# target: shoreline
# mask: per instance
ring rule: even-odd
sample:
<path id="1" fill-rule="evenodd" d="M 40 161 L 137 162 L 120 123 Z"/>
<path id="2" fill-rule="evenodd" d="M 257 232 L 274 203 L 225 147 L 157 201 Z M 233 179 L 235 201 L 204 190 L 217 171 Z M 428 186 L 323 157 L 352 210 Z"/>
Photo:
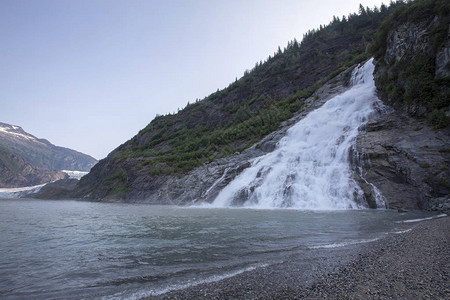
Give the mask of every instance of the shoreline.
<path id="1" fill-rule="evenodd" d="M 171 291 L 161 295 L 148 297 L 144 299 L 386 299 L 390 298 L 407 299 L 450 299 L 449 279 L 450 267 L 450 216 L 429 220 L 425 220 L 417 223 L 409 230 L 399 233 L 392 233 L 381 239 L 363 244 L 353 245 L 331 249 L 319 249 L 310 253 L 310 257 L 302 253 L 302 259 L 295 260 L 297 255 L 290 256 L 287 261 L 246 272 L 218 281 L 200 284 L 183 289 Z"/>

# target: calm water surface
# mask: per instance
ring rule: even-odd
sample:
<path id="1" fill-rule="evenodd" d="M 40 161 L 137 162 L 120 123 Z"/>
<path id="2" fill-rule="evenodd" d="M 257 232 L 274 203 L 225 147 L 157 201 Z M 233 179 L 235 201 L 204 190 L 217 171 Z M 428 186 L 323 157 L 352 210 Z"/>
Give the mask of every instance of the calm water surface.
<path id="1" fill-rule="evenodd" d="M 129 204 L 112 204 L 71 201 L 16 200 L 0 200 L 0 299 L 57 299 L 138 298 L 142 296 L 159 294 L 169 290 L 228 277 L 245 271 L 283 261 L 290 255 L 322 248 L 344 247 L 349 244 L 361 243 L 381 237 L 386 234 L 411 228 L 415 223 L 402 223 L 398 221 L 428 216 L 429 214 L 415 212 L 400 214 L 396 212 L 380 210 L 337 211 L 333 212 L 309 212 L 294 210 L 215 209 Z"/>

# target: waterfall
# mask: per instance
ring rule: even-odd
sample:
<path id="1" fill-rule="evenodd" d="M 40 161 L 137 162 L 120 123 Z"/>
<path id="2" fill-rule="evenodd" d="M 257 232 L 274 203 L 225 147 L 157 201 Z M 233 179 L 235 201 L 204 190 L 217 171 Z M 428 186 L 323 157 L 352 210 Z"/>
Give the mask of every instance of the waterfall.
<path id="1" fill-rule="evenodd" d="M 362 197 L 362 191 L 354 180 L 349 161 L 349 151 L 357 136 L 359 127 L 367 122 L 369 118 L 375 114 L 375 106 L 382 102 L 376 97 L 373 76 L 374 67 L 372 59 L 354 69 L 351 78 L 351 88 L 345 92 L 334 97 L 319 108 L 311 112 L 304 118 L 289 129 L 286 134 L 279 142 L 275 150 L 254 160 L 251 166 L 245 170 L 222 190 L 211 205 L 218 207 L 239 206 L 259 208 L 293 208 L 311 210 L 350 209 L 361 208 L 358 202 Z"/>

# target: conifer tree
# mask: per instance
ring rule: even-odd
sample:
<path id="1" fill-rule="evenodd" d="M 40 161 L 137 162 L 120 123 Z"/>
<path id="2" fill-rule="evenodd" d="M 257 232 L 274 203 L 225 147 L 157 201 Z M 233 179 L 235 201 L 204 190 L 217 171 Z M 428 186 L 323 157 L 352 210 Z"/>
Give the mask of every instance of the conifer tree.
<path id="1" fill-rule="evenodd" d="M 360 2 L 359 7 L 359 15 L 364 15 L 366 14 L 366 10 L 362 4 Z"/>

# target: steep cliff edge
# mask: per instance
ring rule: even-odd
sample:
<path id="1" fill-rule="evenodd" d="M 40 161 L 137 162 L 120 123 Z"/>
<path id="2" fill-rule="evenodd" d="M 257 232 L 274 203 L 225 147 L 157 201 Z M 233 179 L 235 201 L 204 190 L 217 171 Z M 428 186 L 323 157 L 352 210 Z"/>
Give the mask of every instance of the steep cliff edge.
<path id="1" fill-rule="evenodd" d="M 448 121 L 450 114 L 450 106 L 449 21 L 449 4 L 442 1 L 416 1 L 395 11 L 382 25 L 377 33 L 378 38 L 375 42 L 375 55 L 378 60 L 375 75 L 376 83 L 380 98 L 388 105 L 395 107 L 394 111 L 369 122 L 358 138 L 355 149 L 358 156 L 356 162 L 361 176 L 359 182 L 369 200 L 378 192 L 371 188 L 373 184 L 385 198 L 387 206 L 391 208 L 400 208 L 450 210 L 450 191 L 449 171 L 450 161 L 450 143 Z"/>
<path id="2" fill-rule="evenodd" d="M 369 184 L 373 184 L 384 197 L 388 208 L 425 209 L 450 209 L 448 196 L 450 192 L 450 173 L 448 168 L 450 160 L 450 143 L 448 130 L 434 131 L 428 127 L 424 120 L 418 120 L 394 111 L 369 122 L 357 139 L 356 146 L 357 164 L 361 173 L 356 175 L 361 177 L 360 184 L 368 200 L 373 199 L 376 192 Z"/>
<path id="3" fill-rule="evenodd" d="M 383 23 L 377 31 L 376 36 L 371 47 L 374 56 L 377 61 L 375 73 L 375 79 L 379 94 L 383 101 L 394 107 L 397 111 L 402 111 L 416 118 L 427 118 L 429 125 L 435 129 L 445 128 L 448 124 L 450 113 L 450 45 L 449 37 L 450 17 L 450 5 L 448 1 L 436 0 L 424 0 L 412 2 L 395 10 Z"/>

